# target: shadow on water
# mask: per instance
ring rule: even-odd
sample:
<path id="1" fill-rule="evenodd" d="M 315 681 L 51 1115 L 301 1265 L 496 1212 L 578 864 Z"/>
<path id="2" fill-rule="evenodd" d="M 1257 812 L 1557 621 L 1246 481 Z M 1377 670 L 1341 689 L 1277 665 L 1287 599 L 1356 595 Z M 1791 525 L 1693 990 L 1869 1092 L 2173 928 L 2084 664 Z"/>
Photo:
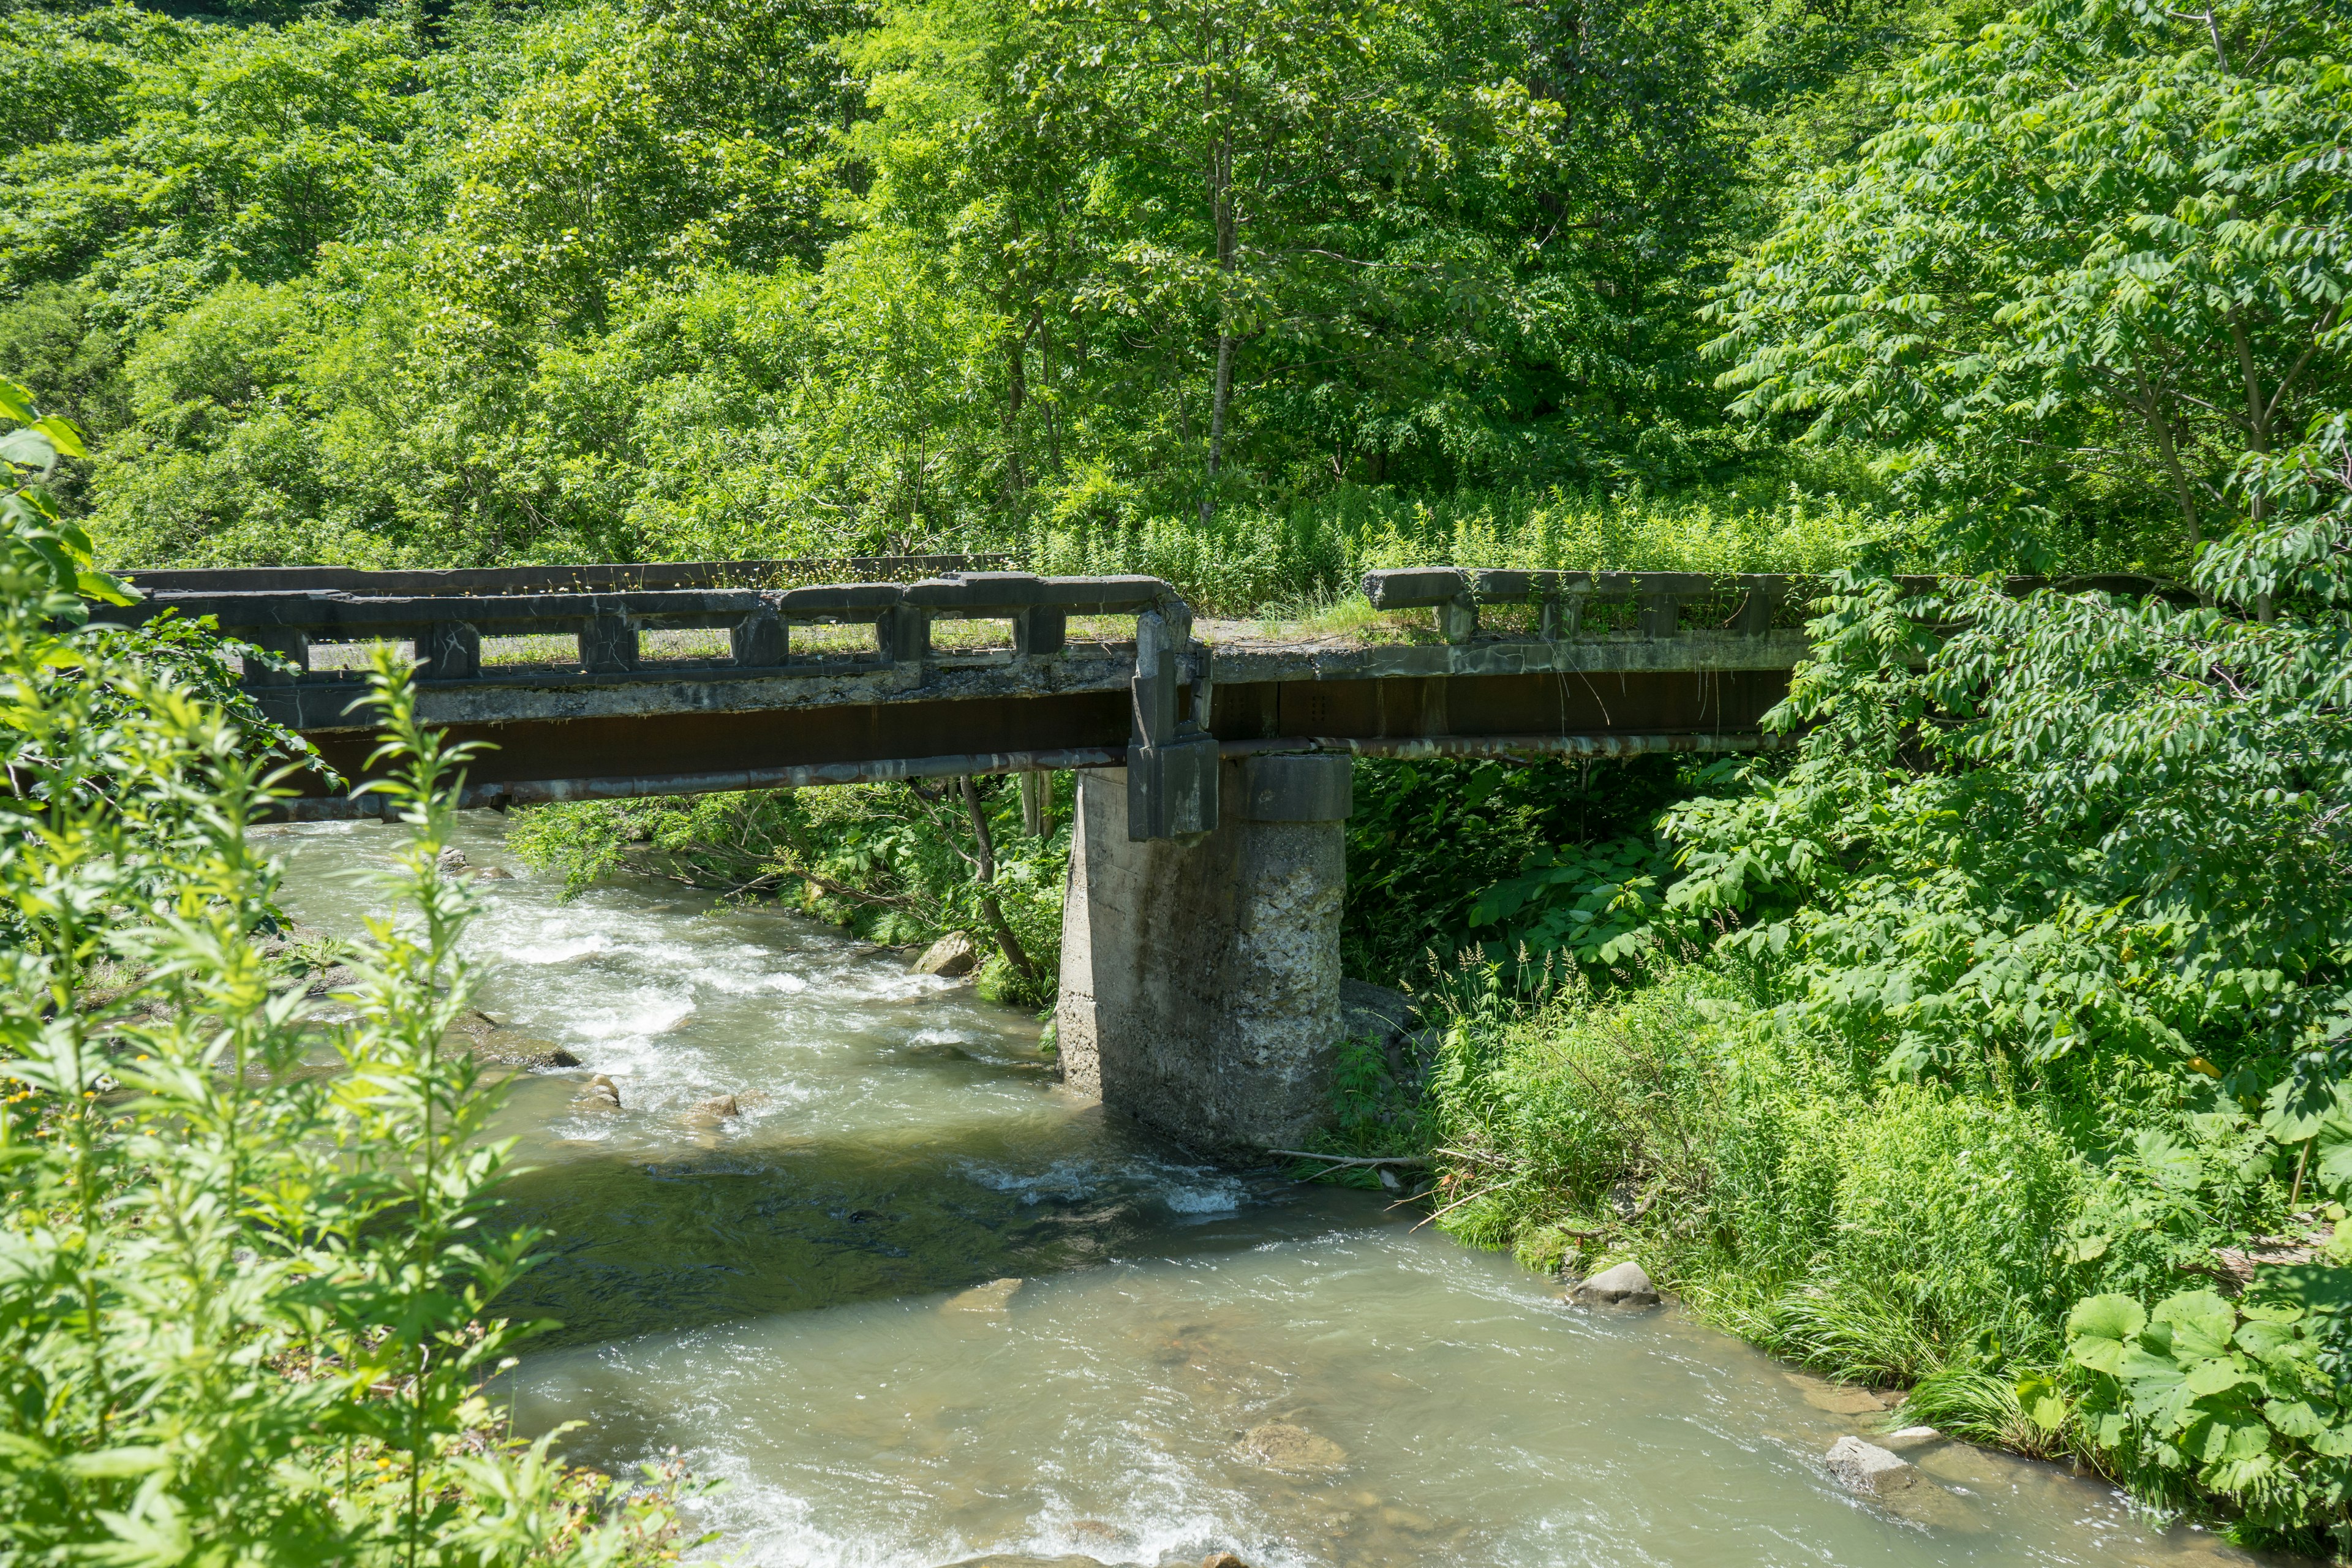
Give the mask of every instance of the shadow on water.
<path id="1" fill-rule="evenodd" d="M 620 1338 L 655 1324 L 672 1331 L 740 1318 L 959 1289 L 1009 1276 L 1044 1278 L 1138 1254 L 1176 1258 L 1245 1249 L 1316 1226 L 1378 1224 L 1385 1206 L 1372 1194 L 1294 1184 L 1276 1175 L 1218 1171 L 1143 1134 L 1087 1113 L 1076 1117 L 1068 1149 L 1043 1151 L 970 1129 L 952 1142 L 912 1133 L 899 1137 L 765 1139 L 641 1160 L 585 1151 L 525 1173 L 508 1184 L 509 1214 L 549 1232 L 541 1266 L 499 1300 L 502 1315 L 557 1321 L 543 1347 Z"/>

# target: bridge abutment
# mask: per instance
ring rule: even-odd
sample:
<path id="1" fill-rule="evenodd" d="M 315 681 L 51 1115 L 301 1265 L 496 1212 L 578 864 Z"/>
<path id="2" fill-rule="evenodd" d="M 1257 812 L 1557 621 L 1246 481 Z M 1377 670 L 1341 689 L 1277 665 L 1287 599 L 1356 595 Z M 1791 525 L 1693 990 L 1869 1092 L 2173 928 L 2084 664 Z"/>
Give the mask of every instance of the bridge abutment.
<path id="1" fill-rule="evenodd" d="M 1328 1070 L 1339 1026 L 1339 931 L 1345 874 L 1344 822 L 1351 805 L 1349 758 L 1322 755 L 1269 755 L 1221 763 L 1219 826 L 1211 831 L 1150 842 L 1129 838 L 1124 769 L 1079 772 L 1055 1028 L 1066 1084 L 1191 1146 L 1212 1150 L 1296 1146 L 1328 1113 Z"/>

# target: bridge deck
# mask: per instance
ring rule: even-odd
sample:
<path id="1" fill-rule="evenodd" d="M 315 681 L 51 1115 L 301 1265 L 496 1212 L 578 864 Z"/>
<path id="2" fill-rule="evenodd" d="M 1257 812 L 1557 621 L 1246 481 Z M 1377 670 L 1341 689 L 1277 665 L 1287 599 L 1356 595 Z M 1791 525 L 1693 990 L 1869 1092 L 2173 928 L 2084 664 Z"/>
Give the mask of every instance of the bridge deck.
<path id="1" fill-rule="evenodd" d="M 950 574 L 913 582 L 730 586 L 730 565 L 756 566 L 765 584 L 796 581 L 790 563 L 704 563 L 662 568 L 502 569 L 491 574 L 226 573 L 137 574 L 152 595 L 131 613 L 206 615 L 293 661 L 293 674 L 252 668 L 247 682 L 265 710 L 307 736 L 345 774 L 359 777 L 371 745 L 360 673 L 311 659 L 317 646 L 399 638 L 415 645 L 422 716 L 457 737 L 492 744 L 469 770 L 475 804 L 664 794 L 1122 763 L 1134 745 L 1213 743 L 1222 753 L 1319 749 L 1395 754 L 1751 748 L 1803 649 L 1785 578 L 1417 571 L 1367 575 L 1371 624 L 1333 630 L 1195 621 L 1167 584 L 1150 578 L 1040 578 L 926 557 L 909 565 Z M 728 658 L 646 658 L 645 642 L 694 630 L 704 646 L 723 627 Z M 984 647 L 932 630 L 955 619 L 1006 622 L 1009 647 Z M 496 638 L 530 637 L 542 663 L 497 663 Z M 576 660 L 544 662 L 551 635 L 576 646 Z M 350 806 L 324 799 L 303 804 L 300 815 L 332 815 Z"/>

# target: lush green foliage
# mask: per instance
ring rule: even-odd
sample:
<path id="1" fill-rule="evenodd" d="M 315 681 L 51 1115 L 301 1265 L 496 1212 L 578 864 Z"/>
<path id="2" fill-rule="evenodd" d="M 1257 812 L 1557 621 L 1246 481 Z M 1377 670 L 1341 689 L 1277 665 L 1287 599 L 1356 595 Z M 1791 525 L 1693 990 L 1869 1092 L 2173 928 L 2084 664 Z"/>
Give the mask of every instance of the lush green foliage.
<path id="1" fill-rule="evenodd" d="M 1342 950 L 1351 974 L 1423 987 L 1465 947 L 1491 943 L 1500 957 L 1532 941 L 1538 953 L 1550 945 L 1542 928 L 1547 921 L 1570 921 L 1570 910 L 1602 880 L 1620 888 L 1615 860 L 1647 861 L 1654 837 L 1646 831 L 1664 805 L 1688 794 L 1698 773 L 1672 757 L 1654 757 L 1620 764 L 1561 759 L 1425 760 L 1405 763 L 1364 759 L 1355 763 L 1355 810 L 1348 825 L 1348 892 Z M 1562 866 L 1572 868 L 1564 882 L 1549 879 Z"/>
<path id="2" fill-rule="evenodd" d="M 1722 934 L 1696 968 L 1643 948 L 1633 900 L 1620 899 L 1622 994 L 1594 996 L 1579 981 L 1538 1009 L 1510 1005 L 1510 970 L 1469 993 L 1431 1085 L 1456 1228 L 1541 1259 L 1633 1247 L 1721 1318 L 1779 1350 L 1842 1376 L 1917 1383 L 1921 1414 L 2035 1452 L 2074 1447 L 2158 1498 L 2222 1497 L 2246 1539 L 2310 1544 L 2347 1524 L 2336 1450 L 2352 1442 L 2336 1314 L 2352 1263 L 2326 1226 L 2352 1197 L 2352 1086 L 2346 1067 L 2345 744 L 2347 489 L 2318 487 L 2344 455 L 2339 426 L 2316 429 L 2266 521 L 2200 559 L 2209 605 L 2042 591 L 2021 598 L 1966 579 L 1910 599 L 1890 579 L 1845 578 L 1811 626 L 1816 650 L 1776 721 L 1803 731 L 1794 763 L 1666 815 L 1681 865 L 1651 935 Z M 2262 1274 L 2243 1308 L 2179 1291 L 2183 1274 L 2234 1280 L 2230 1257 L 2267 1247 L 2318 1260 Z M 1482 914 L 1554 887 L 1542 865 L 1486 895 Z"/>
<path id="3" fill-rule="evenodd" d="M 2315 1309 L 2305 1297 L 2313 1282 L 2340 1289 L 2341 1278 L 2315 1281 L 2308 1267 L 2275 1271 L 2280 1278 L 2257 1282 L 2257 1293 L 2287 1298 L 2234 1304 L 2205 1289 L 2173 1294 L 2147 1311 L 2132 1297 L 2106 1293 L 2080 1301 L 2067 1321 L 2069 1361 L 2094 1375 L 2083 1414 L 2102 1448 L 2128 1453 L 2215 1491 L 2243 1497 L 2256 1519 L 2293 1528 L 2315 1515 L 2342 1517 L 2352 1499 L 2352 1424 L 2343 1414 L 2341 1294 L 2333 1294 Z M 2052 1397 L 2042 1417 L 2054 1423 L 2062 1414 Z"/>
<path id="4" fill-rule="evenodd" d="M 2244 456 L 2268 454 L 2346 398 L 2348 384 L 2336 342 L 2352 268 L 2347 184 L 2336 158 L 2352 125 L 2352 77 L 2328 53 L 2342 43 L 2341 17 L 2326 7 L 2251 0 L 2172 9 L 2043 0 L 1969 37 L 1927 49 L 1899 73 L 1895 120 L 1852 167 L 1822 171 L 1796 195 L 1783 226 L 1738 265 L 1721 311 L 1731 330 L 1711 351 L 1738 362 L 1723 379 L 1750 413 L 1816 415 L 1815 430 L 1892 444 L 1916 493 L 1958 496 L 1965 544 L 2003 565 L 2016 558 L 2019 514 L 2059 509 L 2109 529 L 2168 507 L 2184 549 L 2247 512 L 2228 488 Z"/>
<path id="5" fill-rule="evenodd" d="M 1517 558 L 1646 564 L 1832 564 L 1864 535 L 1918 536 L 1844 460 L 1783 459 L 1776 428 L 1726 422 L 1696 355 L 1725 254 L 1767 222 L 1800 147 L 1841 155 L 1887 115 L 1869 86 L 1959 18 L 1938 5 L 1812 8 L 1786 0 L 1611 1 L 1568 14 L 1317 0 L 1137 14 L 1077 4 L 632 4 L 464 2 L 436 13 L 170 19 L 124 5 L 17 8 L 0 54 L 14 101 L 0 127 L 0 367 L 43 377 L 100 439 L 98 465 L 74 494 L 110 562 L 428 562 L 818 553 L 963 542 L 1159 566 L 1229 608 L 1325 594 L 1354 568 L 1442 543 L 1413 503 L 1488 489 Z M 1790 481 L 1847 497 L 1841 537 L 1775 541 Z M 1238 535 L 1345 539 L 1244 572 Z"/>
<path id="6" fill-rule="evenodd" d="M 7 931 L 0 960 L 0 1556 L 28 1562 L 458 1564 L 624 1562 L 672 1556 L 667 1504 L 562 1468 L 549 1446 L 500 1439 L 481 1387 L 528 1330 L 492 1316 L 491 1299 L 529 1263 L 534 1237 L 496 1224 L 496 1190 L 507 1154 L 484 1136 L 494 1099 L 470 1058 L 439 1044 L 467 992 L 456 942 L 471 895 L 435 868 L 451 822 L 453 753 L 414 725 L 403 674 L 377 669 L 394 792 L 413 829 L 384 887 L 403 913 L 374 921 L 346 1023 L 333 1023 L 264 953 L 276 869 L 247 828 L 271 787 L 265 749 L 134 640 L 79 626 L 80 574 L 38 526 L 0 533 L 0 743 L 10 789 L 0 804 L 0 879 Z"/>

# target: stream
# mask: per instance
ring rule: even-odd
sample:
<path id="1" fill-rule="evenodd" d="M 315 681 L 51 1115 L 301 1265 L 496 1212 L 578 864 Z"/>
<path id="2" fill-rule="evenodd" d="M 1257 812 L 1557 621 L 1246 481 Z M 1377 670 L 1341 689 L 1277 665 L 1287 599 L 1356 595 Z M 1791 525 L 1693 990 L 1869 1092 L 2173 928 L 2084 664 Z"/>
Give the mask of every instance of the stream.
<path id="1" fill-rule="evenodd" d="M 702 1555 L 768 1568 L 932 1568 L 966 1561 L 1171 1566 L 1231 1549 L 1256 1568 L 1612 1565 L 2251 1564 L 2258 1561 L 2191 1529 L 2157 1529 L 2096 1480 L 1951 1442 L 1904 1448 L 1937 1487 L 1919 1519 L 1894 1515 L 1841 1491 L 1819 1462 L 1838 1435 L 1884 1430 L 1876 1400 L 1794 1372 L 1671 1309 L 1635 1312 L 1565 1306 L 1556 1282 L 1453 1242 L 1379 1195 L 1217 1169 L 1065 1094 L 1037 1053 L 1038 1023 L 805 918 L 644 881 L 600 887 L 570 902 L 506 856 L 499 816 L 468 813 L 459 843 L 474 867 L 502 867 L 467 939 L 481 1009 L 509 1036 L 561 1045 L 581 1067 L 518 1073 L 501 1117 L 530 1171 L 510 1187 L 519 1217 L 550 1229 L 549 1260 L 500 1310 L 561 1322 L 512 1377 L 520 1432 L 579 1422 L 563 1442 L 572 1459 L 619 1470 L 673 1451 L 725 1489 L 695 1504 L 696 1522 L 723 1533 Z M 282 901 L 298 921 L 352 937 L 375 895 L 355 878 L 395 846 L 395 827 L 337 824 L 265 829 L 288 868 Z M 592 1072 L 619 1086 L 619 1109 L 579 1098 Z"/>

